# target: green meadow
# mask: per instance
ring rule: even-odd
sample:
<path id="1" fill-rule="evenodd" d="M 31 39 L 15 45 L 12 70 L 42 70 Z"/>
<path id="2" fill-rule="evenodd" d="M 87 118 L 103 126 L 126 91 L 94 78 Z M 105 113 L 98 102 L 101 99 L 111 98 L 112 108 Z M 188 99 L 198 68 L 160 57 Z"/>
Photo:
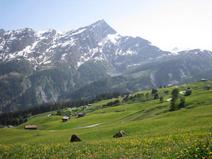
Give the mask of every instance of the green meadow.
<path id="1" fill-rule="evenodd" d="M 143 96 L 131 99 L 127 101 L 123 101 L 124 96 L 116 99 L 103 100 L 92 104 L 86 107 L 72 108 L 68 108 L 62 111 L 78 112 L 83 111 L 87 114 L 80 118 L 73 116 L 66 122 L 62 122 L 60 115 L 56 115 L 56 111 L 33 116 L 25 123 L 13 128 L 0 128 L 0 158 L 5 159 L 22 158 L 26 159 L 31 158 L 41 159 L 52 158 L 106 158 L 126 158 L 157 159 L 162 158 L 167 159 L 171 158 L 176 159 L 205 159 L 212 158 L 212 81 L 207 81 L 181 85 L 177 87 L 180 91 L 184 91 L 188 86 L 192 89 L 192 94 L 185 97 L 185 107 L 175 111 L 169 111 L 170 104 L 171 92 L 176 86 L 158 89 L 159 95 L 163 95 L 163 101 L 156 99 L 143 100 Z M 113 138 L 113 134 L 123 129 L 127 135 L 121 138 Z M 83 141 L 74 143 L 70 143 L 70 138 L 74 133 Z M 38 130 L 25 130 L 24 125 L 34 124 L 38 126 Z M 105 106 L 106 103 L 119 99 L 120 104 L 112 106 Z M 130 95 L 143 94 L 149 92 L 150 95 L 151 90 L 144 90 Z M 169 93 L 164 94 L 165 91 Z"/>

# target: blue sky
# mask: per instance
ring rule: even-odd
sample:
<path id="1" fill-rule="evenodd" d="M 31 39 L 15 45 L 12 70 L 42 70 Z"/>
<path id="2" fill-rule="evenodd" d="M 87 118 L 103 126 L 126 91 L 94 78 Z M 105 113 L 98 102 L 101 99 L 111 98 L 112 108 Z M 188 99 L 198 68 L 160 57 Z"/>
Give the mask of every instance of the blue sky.
<path id="1" fill-rule="evenodd" d="M 107 22 L 122 35 L 140 36 L 150 41 L 154 44 L 165 50 L 171 50 L 175 47 L 182 49 L 195 48 L 208 49 L 212 50 L 212 45 L 211 41 L 212 33 L 212 0 L 0 0 L 0 27 L 6 30 L 27 27 L 37 30 L 41 30 L 49 28 L 54 28 L 61 31 L 74 29 L 83 26 L 90 24 L 100 19 L 104 19 Z"/>
<path id="2" fill-rule="evenodd" d="M 92 23 L 100 19 L 105 19 L 108 23 L 119 20 L 126 18 L 124 17 L 132 16 L 135 12 L 132 10 L 136 9 L 136 10 L 140 9 L 144 10 L 148 4 L 144 0 L 142 5 L 141 0 L 79 0 L 0 0 L 0 9 L 1 17 L 0 26 L 6 29 L 11 29 L 25 27 L 32 27 L 38 29 L 49 28 L 66 29 L 70 29 L 78 27 Z"/>

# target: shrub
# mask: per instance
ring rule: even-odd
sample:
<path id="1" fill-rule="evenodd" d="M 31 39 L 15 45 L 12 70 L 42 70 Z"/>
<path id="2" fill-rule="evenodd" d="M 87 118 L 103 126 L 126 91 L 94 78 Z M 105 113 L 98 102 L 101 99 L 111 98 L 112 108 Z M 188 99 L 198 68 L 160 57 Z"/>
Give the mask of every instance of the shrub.
<path id="1" fill-rule="evenodd" d="M 157 92 L 158 94 L 158 90 L 156 89 L 152 89 L 151 92 L 152 95 L 156 94 Z"/>
<path id="2" fill-rule="evenodd" d="M 173 98 L 177 99 L 179 96 L 179 90 L 180 89 L 177 88 L 173 89 L 171 95 L 172 93 L 172 98 Z"/>
<path id="3" fill-rule="evenodd" d="M 169 94 L 169 90 L 164 90 L 164 94 L 167 95 Z"/>
<path id="4" fill-rule="evenodd" d="M 173 88 L 171 95 L 172 93 L 172 98 L 170 104 L 170 111 L 174 111 L 178 109 L 177 102 L 179 95 L 179 90 L 180 89 L 176 88 L 174 90 Z"/>
<path id="5" fill-rule="evenodd" d="M 153 99 L 159 99 L 159 95 L 160 94 L 156 93 L 153 95 Z"/>
<path id="6" fill-rule="evenodd" d="M 184 97 L 180 97 L 180 102 L 178 106 L 178 109 L 184 108 L 185 106 L 185 98 Z"/>
<path id="7" fill-rule="evenodd" d="M 57 110 L 56 115 L 62 115 L 62 111 L 61 110 Z"/>
<path id="8" fill-rule="evenodd" d="M 126 95 L 123 99 L 124 102 L 127 102 L 129 99 L 129 95 Z"/>
<path id="9" fill-rule="evenodd" d="M 120 100 L 116 99 L 118 100 L 112 101 L 102 106 L 105 107 L 116 106 L 120 104 Z"/>
<path id="10" fill-rule="evenodd" d="M 192 90 L 189 88 L 185 90 L 184 96 L 190 96 L 192 94 Z"/>
<path id="11" fill-rule="evenodd" d="M 164 97 L 162 95 L 159 99 L 161 104 L 162 103 L 164 102 Z"/>

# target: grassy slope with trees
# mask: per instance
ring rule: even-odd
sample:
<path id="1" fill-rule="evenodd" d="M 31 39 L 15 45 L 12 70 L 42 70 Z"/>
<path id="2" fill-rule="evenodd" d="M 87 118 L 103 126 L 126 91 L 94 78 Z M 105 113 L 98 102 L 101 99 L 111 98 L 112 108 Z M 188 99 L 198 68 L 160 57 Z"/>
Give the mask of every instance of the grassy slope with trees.
<path id="1" fill-rule="evenodd" d="M 207 81 L 178 86 L 177 91 L 175 87 L 162 88 L 157 90 L 148 90 L 123 97 L 105 100 L 95 103 L 88 107 L 69 108 L 57 111 L 40 114 L 32 117 L 25 123 L 14 128 L 4 128 L 0 129 L 0 158 L 40 158 L 45 156 L 45 158 L 193 158 L 210 158 L 212 154 L 211 138 L 212 126 L 212 81 Z M 86 116 L 81 118 L 72 117 L 68 122 L 61 122 L 61 116 L 55 114 L 74 114 L 82 111 L 86 112 Z M 83 141 L 79 143 L 70 143 L 69 140 L 72 133 L 78 135 Z M 32 131 L 23 129 L 25 124 L 37 124 L 39 129 Z M 118 139 L 111 137 L 120 130 L 124 130 L 128 135 Z M 185 96 L 181 93 L 189 88 L 192 94 Z M 92 127 L 95 123 L 99 125 Z M 49 117 L 48 114 L 54 114 Z"/>

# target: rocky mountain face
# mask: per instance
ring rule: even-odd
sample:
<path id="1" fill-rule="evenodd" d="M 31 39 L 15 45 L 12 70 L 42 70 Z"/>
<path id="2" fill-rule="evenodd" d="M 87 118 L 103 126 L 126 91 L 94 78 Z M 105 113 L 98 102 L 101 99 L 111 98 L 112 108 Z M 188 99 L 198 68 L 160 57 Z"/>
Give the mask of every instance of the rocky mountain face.
<path id="1" fill-rule="evenodd" d="M 123 36 L 119 34 L 102 19 L 91 25 L 74 30 L 62 33 L 55 31 L 57 30 L 35 31 L 28 28 L 10 31 L 0 30 L 0 112 L 5 112 L 19 110 L 44 103 L 81 98 L 92 98 L 99 94 L 111 92 L 123 92 L 136 90 L 151 87 L 157 87 L 162 85 L 175 84 L 197 80 L 201 78 L 212 78 L 212 52 L 204 50 L 192 50 L 180 52 L 176 54 L 160 50 L 158 47 L 154 46 L 148 41 L 139 37 Z"/>

